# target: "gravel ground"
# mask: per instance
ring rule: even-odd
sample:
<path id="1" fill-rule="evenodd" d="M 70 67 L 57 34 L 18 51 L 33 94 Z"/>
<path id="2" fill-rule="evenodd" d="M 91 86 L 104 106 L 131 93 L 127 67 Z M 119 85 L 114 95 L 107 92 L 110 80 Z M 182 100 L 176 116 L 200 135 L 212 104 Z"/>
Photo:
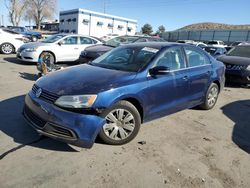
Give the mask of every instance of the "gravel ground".
<path id="1" fill-rule="evenodd" d="M 36 69 L 35 65 L 24 64 L 16 60 L 14 55 L 8 56 L 0 55 L 0 139 L 0 187 L 26 187 L 104 187 L 223 187 L 228 188 L 243 187 L 250 188 L 250 115 L 250 89 L 236 86 L 227 87 L 222 91 L 217 104 L 213 110 L 205 111 L 194 109 L 187 110 L 144 124 L 136 138 L 131 142 L 122 146 L 109 146 L 99 142 L 95 143 L 92 149 L 79 148 L 44 137 L 39 137 L 33 129 L 29 127 L 22 117 L 21 113 L 25 94 L 29 91 L 36 79 Z M 141 140 L 147 142 L 140 145 Z"/>

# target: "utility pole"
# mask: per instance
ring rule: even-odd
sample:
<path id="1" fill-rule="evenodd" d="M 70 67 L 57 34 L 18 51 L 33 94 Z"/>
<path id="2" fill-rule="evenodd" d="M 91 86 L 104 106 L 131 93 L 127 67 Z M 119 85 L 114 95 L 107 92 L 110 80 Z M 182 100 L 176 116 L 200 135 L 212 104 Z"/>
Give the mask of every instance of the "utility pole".
<path id="1" fill-rule="evenodd" d="M 104 0 L 103 9 L 105 15 L 106 12 L 106 1 Z"/>
<path id="2" fill-rule="evenodd" d="M 4 15 L 2 13 L 1 17 L 2 15 L 2 24 L 4 27 Z"/>

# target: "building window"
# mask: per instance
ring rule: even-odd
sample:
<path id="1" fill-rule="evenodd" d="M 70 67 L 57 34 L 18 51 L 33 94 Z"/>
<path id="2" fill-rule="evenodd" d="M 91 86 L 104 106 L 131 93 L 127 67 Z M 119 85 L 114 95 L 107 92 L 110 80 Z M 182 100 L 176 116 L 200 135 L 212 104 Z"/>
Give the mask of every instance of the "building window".
<path id="1" fill-rule="evenodd" d="M 76 22 L 76 18 L 73 18 L 72 21 L 75 22 Z"/>
<path id="2" fill-rule="evenodd" d="M 65 33 L 69 33 L 69 30 L 65 30 Z"/>
<path id="3" fill-rule="evenodd" d="M 109 28 L 113 28 L 114 27 L 113 24 L 109 23 L 108 26 Z"/>
<path id="4" fill-rule="evenodd" d="M 67 22 L 71 22 L 72 20 L 71 19 L 67 19 Z"/>
<path id="5" fill-rule="evenodd" d="M 60 21 L 60 22 L 64 22 L 64 19 L 63 19 L 61 20 Z"/>
<path id="6" fill-rule="evenodd" d="M 127 30 L 129 32 L 133 31 L 132 30 L 132 27 L 128 27 Z"/>
<path id="7" fill-rule="evenodd" d="M 102 26 L 103 24 L 103 22 L 98 21 L 97 24 L 98 26 Z"/>
<path id="8" fill-rule="evenodd" d="M 76 33 L 76 30 L 72 30 L 71 33 Z"/>
<path id="9" fill-rule="evenodd" d="M 82 23 L 83 21 L 83 24 L 86 24 L 86 26 L 89 22 L 89 20 L 87 19 L 83 19 Z"/>
<path id="10" fill-rule="evenodd" d="M 118 25 L 118 29 L 121 30 L 122 30 L 124 26 L 120 25 Z"/>
<path id="11" fill-rule="evenodd" d="M 61 33 L 65 32 L 63 31 L 65 30 L 60 30 Z"/>

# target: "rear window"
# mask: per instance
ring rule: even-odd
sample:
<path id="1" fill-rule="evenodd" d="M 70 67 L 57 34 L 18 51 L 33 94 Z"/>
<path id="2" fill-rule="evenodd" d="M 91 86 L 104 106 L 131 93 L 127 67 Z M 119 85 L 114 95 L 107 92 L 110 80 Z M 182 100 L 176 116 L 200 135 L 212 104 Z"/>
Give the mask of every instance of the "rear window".
<path id="1" fill-rule="evenodd" d="M 211 45 L 218 44 L 218 42 L 216 41 L 209 41 L 207 44 Z"/>
<path id="2" fill-rule="evenodd" d="M 228 56 L 232 56 L 245 57 L 250 58 L 250 46 L 239 46 L 232 48 L 227 54 Z"/>

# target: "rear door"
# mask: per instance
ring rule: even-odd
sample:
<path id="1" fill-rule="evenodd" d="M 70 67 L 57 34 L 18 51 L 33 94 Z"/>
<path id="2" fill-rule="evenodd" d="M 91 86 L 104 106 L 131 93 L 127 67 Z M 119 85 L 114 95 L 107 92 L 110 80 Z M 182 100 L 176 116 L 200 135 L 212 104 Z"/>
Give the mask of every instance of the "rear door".
<path id="1" fill-rule="evenodd" d="M 169 73 L 162 75 L 152 76 L 148 76 L 148 84 L 149 86 L 146 93 L 148 97 L 148 102 L 147 107 L 148 105 L 147 113 L 152 119 L 160 117 L 178 111 L 187 107 L 188 105 L 188 101 L 186 97 L 188 90 L 188 70 L 186 70 L 186 65 L 184 55 L 181 47 L 172 47 L 167 49 L 158 57 L 154 66 L 164 66 L 170 68 Z"/>
<path id="2" fill-rule="evenodd" d="M 191 46 L 185 46 L 184 49 L 186 55 L 187 63 L 188 61 L 189 77 L 189 86 L 188 95 L 190 103 L 189 104 L 190 107 L 194 106 L 201 103 L 204 98 L 206 92 L 209 84 L 212 73 L 212 65 L 207 55 L 201 50 L 197 48 L 195 48 Z"/>

